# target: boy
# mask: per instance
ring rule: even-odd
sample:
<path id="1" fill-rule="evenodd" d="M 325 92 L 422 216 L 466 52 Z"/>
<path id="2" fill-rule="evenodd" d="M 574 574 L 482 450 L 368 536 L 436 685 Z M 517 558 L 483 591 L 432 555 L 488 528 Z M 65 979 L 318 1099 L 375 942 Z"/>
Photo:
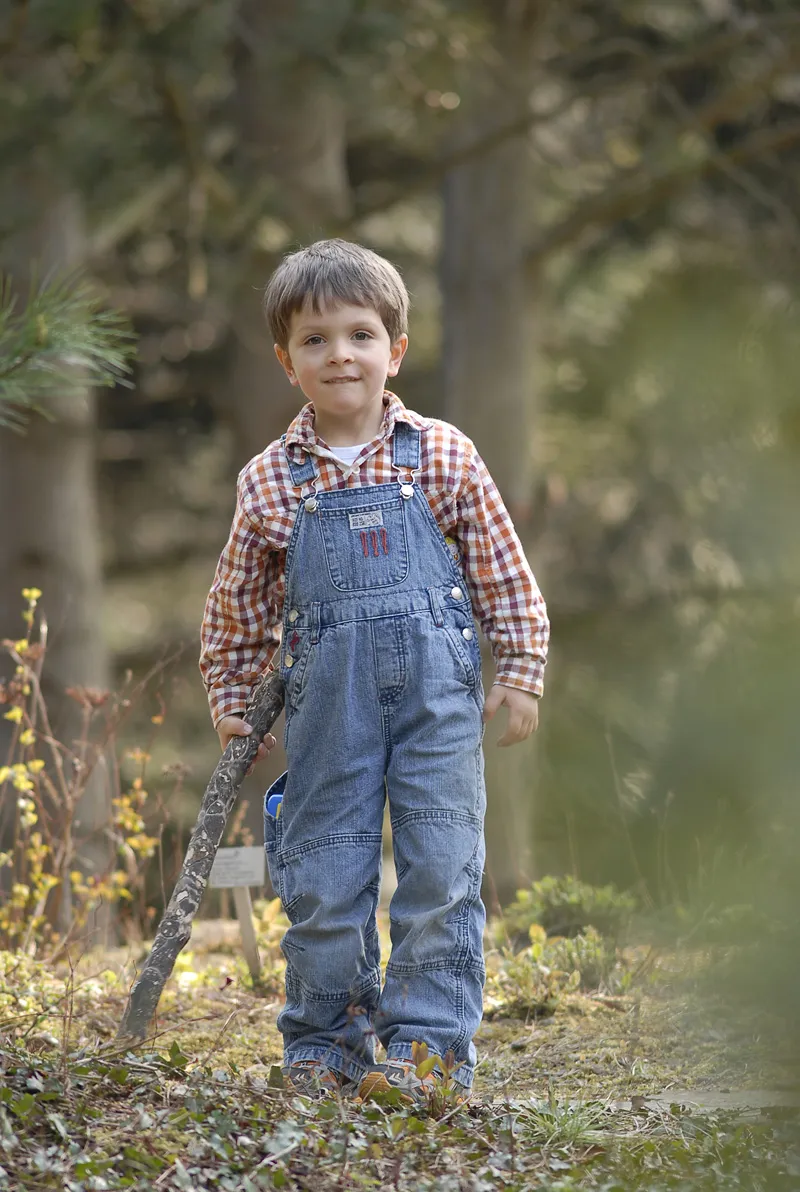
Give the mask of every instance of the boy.
<path id="1" fill-rule="evenodd" d="M 285 683 L 287 771 L 267 794 L 283 794 L 280 815 L 265 814 L 265 844 L 271 877 L 291 924 L 281 944 L 286 960 L 286 1004 L 279 1017 L 288 1081 L 300 1089 L 355 1089 L 365 1076 L 422 1096 L 412 1061 L 415 1042 L 442 1056 L 452 1051 L 464 1093 L 471 1086 L 475 1060 L 473 1037 L 482 1015 L 484 909 L 479 893 L 484 862 L 482 723 L 505 704 L 509 715 L 502 745 L 524 740 L 536 727 L 548 633 L 545 607 L 499 493 L 471 442 L 453 426 L 409 411 L 384 385 L 397 374 L 407 347 L 407 291 L 392 264 L 357 244 L 328 239 L 286 257 L 267 285 L 265 308 L 279 362 L 308 400 L 285 434 L 249 463 L 239 475 L 237 510 L 205 609 L 201 666 L 220 743 L 252 731 L 242 718 L 249 689 L 268 660 L 282 622 L 280 666 Z M 390 905 L 392 951 L 381 990 L 377 922 L 384 802 L 388 795 L 398 884 Z M 494 649 L 498 680 L 484 703 L 473 607 Z M 386 1048 L 386 1063 L 374 1063 L 374 1037 Z M 258 749 L 262 756 L 275 742 L 270 736 Z"/>

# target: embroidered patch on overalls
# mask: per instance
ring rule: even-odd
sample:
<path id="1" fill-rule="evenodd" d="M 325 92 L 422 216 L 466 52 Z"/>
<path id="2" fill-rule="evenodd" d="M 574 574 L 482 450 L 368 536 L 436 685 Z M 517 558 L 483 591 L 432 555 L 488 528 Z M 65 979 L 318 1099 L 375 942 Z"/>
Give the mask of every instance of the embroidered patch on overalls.
<path id="1" fill-rule="evenodd" d="M 365 557 L 369 557 L 370 553 L 375 557 L 379 557 L 380 552 L 379 547 L 379 542 L 383 555 L 388 555 L 389 551 L 388 540 L 387 534 L 385 528 L 381 527 L 379 536 L 378 531 L 372 530 L 368 533 L 362 529 L 360 535 L 362 546 L 362 550 Z"/>
<path id="2" fill-rule="evenodd" d="M 349 524 L 351 529 L 361 529 L 370 527 L 383 525 L 383 516 L 381 510 L 377 510 L 360 513 L 349 513 Z"/>

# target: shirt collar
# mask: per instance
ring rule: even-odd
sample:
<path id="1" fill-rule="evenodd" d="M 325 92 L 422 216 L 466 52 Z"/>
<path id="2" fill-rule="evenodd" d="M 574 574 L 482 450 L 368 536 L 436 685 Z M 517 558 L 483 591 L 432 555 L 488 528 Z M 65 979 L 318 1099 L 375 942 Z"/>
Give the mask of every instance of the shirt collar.
<path id="1" fill-rule="evenodd" d="M 313 403 L 308 402 L 300 411 L 290 424 L 286 434 L 286 447 L 298 446 L 313 454 L 326 450 L 323 441 L 317 437 L 315 429 L 315 414 Z M 430 421 L 407 409 L 397 395 L 386 389 L 383 396 L 384 413 L 382 425 L 372 444 L 377 444 L 389 438 L 393 432 L 396 422 L 403 421 L 418 429 L 426 429 L 431 425 Z"/>

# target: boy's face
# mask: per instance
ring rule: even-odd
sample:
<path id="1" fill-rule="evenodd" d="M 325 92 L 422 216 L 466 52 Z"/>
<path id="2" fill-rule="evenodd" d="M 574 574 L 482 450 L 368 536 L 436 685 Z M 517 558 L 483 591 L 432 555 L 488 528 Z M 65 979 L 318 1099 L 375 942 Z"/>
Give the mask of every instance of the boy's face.
<path id="1" fill-rule="evenodd" d="M 408 341 L 404 334 L 393 345 L 378 312 L 369 307 L 343 305 L 323 309 L 318 315 L 307 307 L 291 316 L 287 349 L 275 344 L 275 351 L 291 383 L 300 387 L 305 396 L 314 404 L 318 426 L 363 428 L 364 420 L 374 413 L 377 418 L 376 432 L 382 418 L 382 397 L 387 377 L 397 375 Z"/>

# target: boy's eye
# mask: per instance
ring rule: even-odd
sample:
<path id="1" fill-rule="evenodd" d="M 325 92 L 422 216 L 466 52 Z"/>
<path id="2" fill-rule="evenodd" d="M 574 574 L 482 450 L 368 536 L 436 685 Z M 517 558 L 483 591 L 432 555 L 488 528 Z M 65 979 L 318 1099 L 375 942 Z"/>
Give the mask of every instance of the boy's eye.
<path id="1" fill-rule="evenodd" d="M 304 342 L 304 345 L 315 346 L 323 342 L 322 336 L 314 334 L 308 337 Z"/>
<path id="2" fill-rule="evenodd" d="M 353 337 L 361 342 L 364 342 L 372 338 L 369 332 L 363 331 L 356 331 Z"/>

